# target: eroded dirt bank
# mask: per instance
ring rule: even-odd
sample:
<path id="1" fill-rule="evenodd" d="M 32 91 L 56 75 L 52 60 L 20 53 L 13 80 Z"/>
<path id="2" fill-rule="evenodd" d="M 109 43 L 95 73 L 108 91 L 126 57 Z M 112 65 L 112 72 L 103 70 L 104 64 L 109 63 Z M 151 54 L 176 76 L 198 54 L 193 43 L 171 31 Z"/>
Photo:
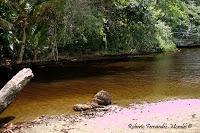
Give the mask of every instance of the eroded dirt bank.
<path id="1" fill-rule="evenodd" d="M 106 109 L 102 110 L 83 112 L 77 115 L 65 116 L 42 116 L 34 121 L 23 123 L 19 123 L 14 125 L 10 125 L 5 128 L 3 132 L 8 133 L 12 132 L 17 133 L 79 133 L 89 133 L 93 132 L 106 133 L 113 133 L 120 132 L 118 133 L 131 132 L 163 132 L 198 133 L 200 130 L 200 99 L 186 99 L 182 100 L 178 99 L 179 100 L 172 100 L 155 103 L 132 104 L 128 108 L 124 108 L 117 106 L 110 106 Z"/>

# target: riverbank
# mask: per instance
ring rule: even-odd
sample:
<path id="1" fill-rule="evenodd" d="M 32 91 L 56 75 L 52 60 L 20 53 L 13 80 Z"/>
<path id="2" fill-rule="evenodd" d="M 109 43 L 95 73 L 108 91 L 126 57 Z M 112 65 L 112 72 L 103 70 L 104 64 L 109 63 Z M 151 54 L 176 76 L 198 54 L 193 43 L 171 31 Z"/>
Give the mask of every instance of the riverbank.
<path id="1" fill-rule="evenodd" d="M 62 64 L 69 63 L 77 63 L 88 62 L 111 61 L 116 61 L 129 59 L 135 57 L 141 56 L 145 56 L 157 54 L 162 53 L 158 51 L 153 51 L 155 52 L 136 52 L 122 53 L 104 54 L 98 54 L 86 55 L 68 56 L 60 56 L 59 55 L 58 60 L 45 59 L 37 60 L 27 60 L 20 63 L 14 62 L 8 59 L 5 59 L 0 62 L 0 67 L 4 67 L 8 68 L 13 66 L 14 67 L 19 66 L 23 67 L 38 66 L 43 66 L 48 65 L 52 66 L 54 64 L 58 64 L 56 65 Z"/>
<path id="2" fill-rule="evenodd" d="M 155 103 L 132 104 L 127 108 L 116 106 L 109 106 L 103 110 L 99 110 L 84 112 L 76 115 L 62 116 L 42 116 L 35 120 L 28 122 L 22 123 L 18 123 L 14 125 L 8 125 L 7 128 L 4 128 L 4 133 L 10 132 L 19 133 L 68 133 L 66 132 L 75 133 L 79 133 L 86 132 L 84 133 L 95 132 L 99 132 L 103 133 L 112 132 L 120 132 L 118 133 L 127 132 L 180 132 L 194 133 L 200 131 L 200 99 L 186 99 L 182 100 L 178 99 L 176 100 L 163 101 Z"/>
<path id="3" fill-rule="evenodd" d="M 122 53 L 102 54 L 85 55 L 73 56 L 60 56 L 59 55 L 58 60 L 43 59 L 39 60 L 32 61 L 34 60 L 27 60 L 20 63 L 15 62 L 9 59 L 5 59 L 1 61 L 0 62 L 0 71 L 1 75 L 0 76 L 0 80 L 7 81 L 11 78 L 19 71 L 24 68 L 30 68 L 34 71 L 38 69 L 49 68 L 61 68 L 63 67 L 68 68 L 77 67 L 99 63 L 104 63 L 121 62 L 133 60 L 133 59 L 136 60 L 140 58 L 146 58 L 153 57 L 160 54 L 167 54 L 176 53 L 174 52 L 167 52 L 163 53 L 159 51 L 155 51 L 153 52 L 136 52 Z M 176 50 L 176 52 L 179 52 L 179 50 Z M 0 86 L 1 87 L 2 87 L 1 83 Z M 6 83 L 5 81 L 3 84 Z"/>
<path id="4" fill-rule="evenodd" d="M 153 52 L 139 52 L 127 53 L 123 53 L 103 54 L 99 54 L 87 55 L 67 56 L 60 56 L 59 55 L 58 60 L 43 59 L 39 60 L 27 60 L 20 63 L 15 62 L 9 59 L 4 59 L 1 61 L 0 62 L 0 71 L 1 75 L 0 76 L 0 80 L 4 80 L 4 79 L 8 80 L 20 70 L 27 67 L 32 69 L 32 70 L 36 69 L 45 68 L 66 67 L 75 67 L 87 64 L 97 63 L 115 62 L 124 61 L 128 61 L 134 58 L 143 57 L 155 56 L 155 54 L 158 54 L 162 52 L 156 51 Z"/>

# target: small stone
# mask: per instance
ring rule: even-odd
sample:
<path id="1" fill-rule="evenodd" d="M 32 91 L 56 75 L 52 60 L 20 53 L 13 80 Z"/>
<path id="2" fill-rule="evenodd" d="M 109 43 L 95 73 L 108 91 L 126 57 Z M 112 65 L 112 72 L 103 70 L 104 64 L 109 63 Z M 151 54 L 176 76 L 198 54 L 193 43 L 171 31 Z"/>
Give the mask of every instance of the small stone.
<path id="1" fill-rule="evenodd" d="M 2 127 L 9 129 L 13 128 L 13 124 L 12 123 L 8 123 L 6 124 Z"/>
<path id="2" fill-rule="evenodd" d="M 84 111 L 88 110 L 92 108 L 92 106 L 87 104 L 76 104 L 75 106 L 74 104 L 73 110 L 76 111 Z"/>
<path id="3" fill-rule="evenodd" d="M 196 116 L 196 114 L 194 114 L 193 113 L 192 118 L 195 118 Z"/>

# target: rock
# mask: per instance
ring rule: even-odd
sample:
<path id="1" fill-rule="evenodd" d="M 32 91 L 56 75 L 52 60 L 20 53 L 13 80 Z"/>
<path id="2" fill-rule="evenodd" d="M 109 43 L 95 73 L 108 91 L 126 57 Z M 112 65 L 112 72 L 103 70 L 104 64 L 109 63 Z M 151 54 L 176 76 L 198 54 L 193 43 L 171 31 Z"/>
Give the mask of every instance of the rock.
<path id="1" fill-rule="evenodd" d="M 12 123 L 8 123 L 4 125 L 3 128 L 5 128 L 9 129 L 13 128 L 13 124 Z"/>
<path id="2" fill-rule="evenodd" d="M 88 102 L 89 106 L 90 104 L 92 108 L 100 108 L 101 106 L 100 104 L 99 106 L 97 102 L 92 100 L 91 102 Z"/>
<path id="3" fill-rule="evenodd" d="M 109 93 L 103 90 L 102 90 L 98 92 L 91 101 L 85 104 L 78 104 L 74 105 L 73 110 L 76 111 L 85 111 L 91 109 L 96 109 L 103 108 L 101 109 L 106 108 L 104 107 L 111 104 L 111 97 Z"/>
<path id="4" fill-rule="evenodd" d="M 195 118 L 196 116 L 196 114 L 194 114 L 193 113 L 192 118 Z"/>
<path id="5" fill-rule="evenodd" d="M 86 104 L 76 104 L 75 106 L 74 104 L 73 110 L 76 111 L 85 111 L 93 108 L 91 107 L 93 106 Z"/>
<path id="6" fill-rule="evenodd" d="M 107 92 L 103 90 L 100 91 L 96 94 L 92 100 L 92 104 L 93 102 L 98 104 L 99 105 L 105 105 L 103 106 L 111 105 L 111 95 Z"/>

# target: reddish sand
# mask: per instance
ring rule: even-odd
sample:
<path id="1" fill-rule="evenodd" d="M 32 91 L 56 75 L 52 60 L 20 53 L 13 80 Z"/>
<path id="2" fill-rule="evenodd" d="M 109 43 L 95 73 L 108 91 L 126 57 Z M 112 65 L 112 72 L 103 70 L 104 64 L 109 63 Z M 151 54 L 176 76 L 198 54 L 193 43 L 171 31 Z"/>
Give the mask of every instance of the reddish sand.
<path id="1" fill-rule="evenodd" d="M 200 133 L 200 99 L 186 99 L 184 100 L 175 100 L 165 101 L 156 103 L 132 104 L 129 108 L 124 108 L 116 106 L 110 106 L 110 109 L 106 113 L 101 111 L 94 115 L 94 117 L 90 117 L 93 115 L 82 115 L 85 113 L 75 116 L 70 116 L 66 117 L 62 116 L 53 116 L 48 118 L 46 117 L 39 119 L 34 121 L 41 121 L 36 124 L 29 124 L 29 126 L 21 126 L 21 128 L 11 128 L 11 131 L 15 132 L 26 133 L 61 133 L 65 132 L 74 133 L 93 133 L 91 132 L 100 133 L 128 133 L 139 132 L 144 133 L 142 132 L 148 133 L 163 132 L 170 133 L 168 132 L 185 133 Z M 24 125 L 28 125 L 26 122 Z"/>

